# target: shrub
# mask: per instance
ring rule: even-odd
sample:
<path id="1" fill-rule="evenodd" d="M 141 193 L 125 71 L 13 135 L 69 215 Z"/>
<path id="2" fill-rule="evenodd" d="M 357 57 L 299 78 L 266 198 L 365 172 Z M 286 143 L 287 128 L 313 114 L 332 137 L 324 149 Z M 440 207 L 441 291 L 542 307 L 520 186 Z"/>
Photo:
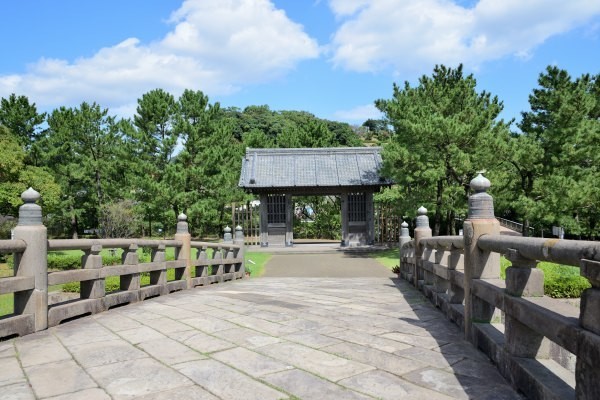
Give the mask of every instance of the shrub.
<path id="1" fill-rule="evenodd" d="M 542 262 L 537 266 L 544 271 L 545 293 L 548 296 L 556 298 L 575 298 L 580 297 L 583 291 L 591 286 L 588 280 L 581 276 L 579 268 L 575 267 L 562 265 L 546 262 Z"/>
<path id="2" fill-rule="evenodd" d="M 60 270 L 77 269 L 81 268 L 81 254 L 74 254 L 58 252 L 48 253 L 47 261 L 49 270 Z"/>
<path id="3" fill-rule="evenodd" d="M 136 230 L 140 223 L 141 217 L 136 209 L 135 204 L 132 200 L 121 200 L 117 202 L 105 204 L 100 208 L 99 219 L 99 223 L 101 228 L 102 236 L 106 238 L 115 238 L 132 237 L 136 232 Z"/>
<path id="4" fill-rule="evenodd" d="M 581 276 L 579 268 L 571 266 L 563 265 L 547 262 L 540 262 L 537 267 L 544 272 L 544 295 L 555 298 L 576 298 L 580 297 L 583 291 L 591 286 L 588 280 Z M 505 280 L 505 272 L 507 267 L 511 266 L 511 262 L 502 256 L 501 261 L 501 278 Z"/>

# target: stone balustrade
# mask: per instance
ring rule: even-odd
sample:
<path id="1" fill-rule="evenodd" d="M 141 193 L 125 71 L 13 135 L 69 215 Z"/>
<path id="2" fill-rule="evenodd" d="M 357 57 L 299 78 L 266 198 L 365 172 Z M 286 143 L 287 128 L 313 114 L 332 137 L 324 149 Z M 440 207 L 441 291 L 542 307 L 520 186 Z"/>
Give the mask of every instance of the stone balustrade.
<path id="1" fill-rule="evenodd" d="M 133 238 L 105 239 L 48 240 L 45 227 L 42 223 L 40 206 L 36 204 L 40 194 L 31 189 L 21 195 L 25 203 L 19 210 L 19 222 L 14 231 L 15 240 L 0 240 L 0 253 L 14 253 L 14 277 L 0 278 L 0 294 L 14 294 L 14 313 L 0 319 L 0 339 L 39 331 L 73 318 L 100 312 L 122 305 L 198 286 L 244 278 L 245 274 L 244 257 L 244 239 L 241 227 L 236 227 L 234 239 L 221 243 L 192 241 L 189 232 L 187 218 L 184 214 L 178 215 L 177 232 L 173 240 L 153 240 Z M 47 263 L 48 251 L 81 250 L 82 255 L 80 268 L 64 271 L 48 272 Z M 49 301 L 48 290 L 50 286 L 66 284 L 77 281 L 80 285 L 80 292 L 77 298 L 60 298 Z M 106 249 L 121 249 L 121 258 L 119 265 L 104 265 L 101 252 Z M 110 292 L 106 292 L 106 278 L 118 277 L 119 289 Z M 139 252 L 143 248 L 151 252 L 150 262 L 139 262 Z M 166 260 L 166 248 L 174 248 L 175 260 Z M 142 285 L 141 274 L 149 275 L 149 283 Z M 231 228 L 226 228 L 226 239 L 231 239 Z"/>
<path id="2" fill-rule="evenodd" d="M 480 175 L 470 183 L 476 193 L 469 198 L 469 216 L 464 225 L 464 236 L 431 237 L 426 209 L 419 208 L 414 240 L 403 239 L 400 252 L 401 277 L 412 283 L 465 332 L 465 338 L 489 356 L 508 380 L 529 398 L 540 399 L 596 399 L 600 398 L 600 325 L 600 242 L 518 237 L 499 234 L 498 223 L 493 215 L 493 199 L 486 192 L 490 182 Z M 540 260 L 580 267 L 581 275 L 589 281 L 592 287 L 584 291 L 579 309 L 562 301 L 544 296 L 543 271 L 535 267 Z M 500 255 L 504 255 L 513 265 L 506 270 L 506 279 L 500 279 Z M 577 358 L 573 369 L 563 361 L 565 353 Z"/>

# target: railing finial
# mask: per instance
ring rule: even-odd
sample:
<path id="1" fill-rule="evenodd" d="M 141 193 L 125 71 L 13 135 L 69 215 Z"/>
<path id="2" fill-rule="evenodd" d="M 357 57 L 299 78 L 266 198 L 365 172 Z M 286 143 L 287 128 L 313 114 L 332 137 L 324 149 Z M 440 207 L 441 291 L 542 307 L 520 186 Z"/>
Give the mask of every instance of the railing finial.
<path id="1" fill-rule="evenodd" d="M 427 214 L 427 209 L 423 206 L 421 206 L 417 211 L 418 217 L 417 215 L 416 224 L 417 228 L 429 227 L 429 220 Z"/>
<path id="2" fill-rule="evenodd" d="M 224 229 L 224 242 L 226 243 L 230 243 L 233 241 L 232 232 L 231 234 L 232 230 L 229 226 L 226 226 Z"/>
<path id="3" fill-rule="evenodd" d="M 239 225 L 238 224 L 235 228 L 235 239 L 244 239 L 244 237 L 243 228 Z"/>
<path id="4" fill-rule="evenodd" d="M 468 219 L 491 219 L 495 218 L 494 213 L 493 197 L 486 192 L 491 187 L 491 182 L 480 173 L 475 178 L 471 180 L 470 185 L 471 188 L 475 193 L 468 198 Z"/>
<path id="5" fill-rule="evenodd" d="M 179 214 L 178 219 L 177 228 L 176 233 L 189 233 L 189 229 L 188 231 L 189 226 L 187 220 L 187 216 L 183 212 Z"/>
<path id="6" fill-rule="evenodd" d="M 30 187 L 21 194 L 21 198 L 25 204 L 21 205 L 19 209 L 19 216 L 18 225 L 42 225 L 42 208 L 35 202 L 41 197 L 39 192 L 35 191 L 32 187 Z"/>

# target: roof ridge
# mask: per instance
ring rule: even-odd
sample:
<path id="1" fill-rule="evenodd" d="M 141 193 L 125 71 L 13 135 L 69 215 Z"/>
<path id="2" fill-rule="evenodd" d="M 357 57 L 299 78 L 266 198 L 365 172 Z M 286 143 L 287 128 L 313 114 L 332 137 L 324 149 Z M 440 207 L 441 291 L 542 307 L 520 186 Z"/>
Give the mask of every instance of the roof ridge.
<path id="1" fill-rule="evenodd" d="M 270 154 L 287 154 L 310 153 L 377 153 L 381 151 L 382 147 L 330 147 L 326 148 L 246 148 L 246 154 L 252 153 L 257 154 L 263 153 Z"/>

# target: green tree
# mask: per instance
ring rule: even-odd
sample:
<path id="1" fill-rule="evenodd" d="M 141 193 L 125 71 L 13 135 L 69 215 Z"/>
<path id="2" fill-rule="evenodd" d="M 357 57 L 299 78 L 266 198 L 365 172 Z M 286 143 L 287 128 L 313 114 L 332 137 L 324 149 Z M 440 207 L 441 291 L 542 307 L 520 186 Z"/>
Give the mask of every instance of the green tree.
<path id="1" fill-rule="evenodd" d="M 20 196 L 28 187 L 33 187 L 43 195 L 40 202 L 45 214 L 57 212 L 60 195 L 60 187 L 55 183 L 51 174 L 44 168 L 32 166 L 26 164 L 26 152 L 19 143 L 17 138 L 7 127 L 0 125 L 0 214 L 17 216 L 18 208 L 22 203 Z"/>
<path id="2" fill-rule="evenodd" d="M 170 178 L 176 174 L 173 159 L 178 138 L 178 134 L 174 129 L 175 119 L 177 112 L 177 105 L 173 96 L 161 89 L 156 89 L 144 94 L 139 100 L 133 122 L 136 129 L 126 129 L 128 148 L 135 174 L 134 190 L 137 200 L 143 204 L 145 217 L 151 235 L 153 230 L 152 225 L 153 221 L 161 222 L 164 227 L 170 226 L 169 221 L 175 219 L 172 198 L 173 192 Z"/>
<path id="3" fill-rule="evenodd" d="M 70 235 L 75 239 L 82 228 L 96 228 L 98 224 L 98 213 L 107 198 L 118 197 L 122 189 L 123 165 L 124 160 L 121 153 L 121 137 L 118 124 L 113 117 L 108 116 L 108 111 L 95 103 L 89 104 L 84 102 L 77 108 L 68 108 L 62 107 L 53 111 L 48 118 L 48 128 L 39 144 L 43 152 L 44 162 L 53 173 L 55 179 L 60 185 L 63 196 L 59 213 L 55 214 L 56 222 L 60 225 L 70 224 Z"/>
<path id="4" fill-rule="evenodd" d="M 598 235 L 600 191 L 597 184 L 600 174 L 600 74 L 593 76 L 585 74 L 574 80 L 566 71 L 550 65 L 544 73 L 540 74 L 538 86 L 529 97 L 531 110 L 522 114 L 523 118 L 519 126 L 523 133 L 515 141 L 528 143 L 531 155 L 523 154 L 522 158 L 526 160 L 523 170 L 537 178 L 530 183 L 531 191 L 522 189 L 521 196 L 530 207 L 526 210 L 518 210 L 526 223 L 532 216 L 543 224 L 564 226 L 568 233 L 593 237 Z"/>
<path id="5" fill-rule="evenodd" d="M 439 234 L 445 220 L 446 233 L 452 233 L 456 216 L 466 213 L 466 200 L 470 181 L 477 170 L 484 168 L 491 170 L 499 168 L 508 138 L 508 124 L 497 119 L 504 106 L 499 100 L 485 91 L 478 93 L 476 89 L 476 80 L 472 75 L 464 76 L 461 64 L 456 69 L 439 66 L 435 66 L 432 77 L 422 75 L 417 86 L 413 88 L 407 81 L 402 88 L 394 84 L 392 100 L 376 100 L 376 107 L 382 111 L 394 131 L 389 141 L 384 148 L 384 173 L 392 177 L 402 190 L 404 207 L 410 215 L 418 205 L 422 204 L 434 211 L 434 235 Z"/>
<path id="6" fill-rule="evenodd" d="M 35 103 L 30 103 L 26 96 L 17 96 L 13 93 L 7 98 L 0 99 L 0 124 L 8 128 L 17 138 L 20 145 L 25 147 L 29 147 L 39 138 L 40 130 L 40 125 L 45 121 L 46 113 L 38 114 Z"/>

